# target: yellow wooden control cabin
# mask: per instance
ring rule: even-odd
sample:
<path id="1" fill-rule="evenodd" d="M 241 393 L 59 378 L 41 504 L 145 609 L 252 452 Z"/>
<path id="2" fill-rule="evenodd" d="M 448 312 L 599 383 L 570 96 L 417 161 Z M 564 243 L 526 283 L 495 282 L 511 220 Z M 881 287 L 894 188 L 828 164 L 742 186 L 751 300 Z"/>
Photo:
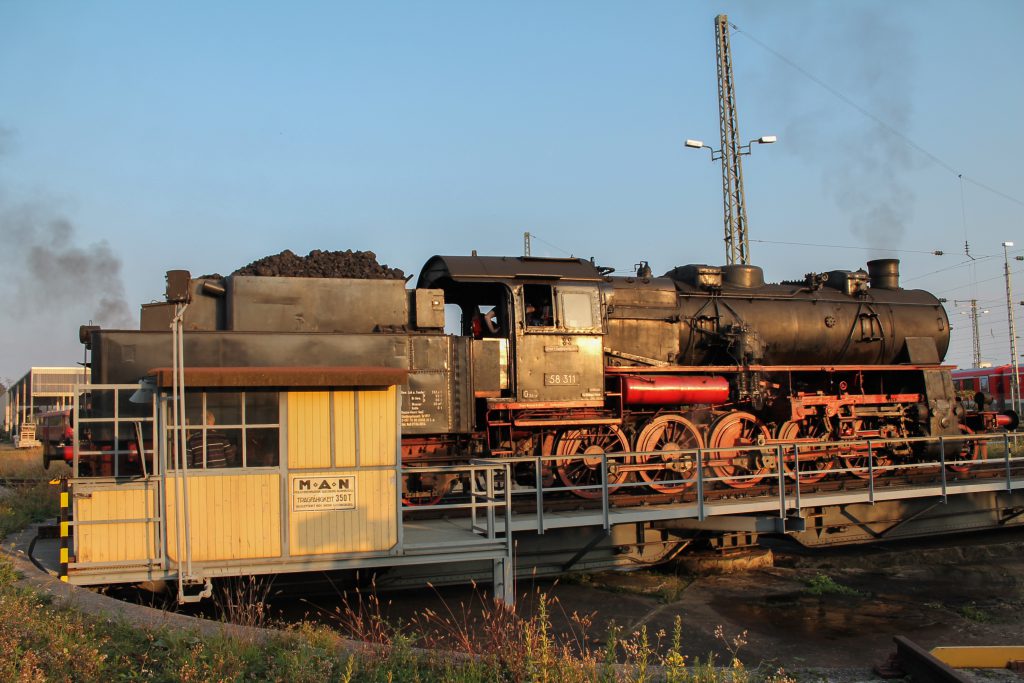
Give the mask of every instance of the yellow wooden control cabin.
<path id="1" fill-rule="evenodd" d="M 209 595 L 212 577 L 359 568 L 409 561 L 442 562 L 445 558 L 406 550 L 403 545 L 400 444 L 400 386 L 407 378 L 404 369 L 358 368 L 186 368 L 183 392 L 175 401 L 171 369 L 154 371 L 151 397 L 137 386 L 90 386 L 93 405 L 111 405 L 113 414 L 99 417 L 81 414 L 75 446 L 75 476 L 68 483 L 62 528 L 62 578 L 78 585 L 177 579 L 181 601 Z M 496 538 L 493 527 L 485 537 L 473 531 L 451 547 L 469 559 L 501 559 L 508 555 L 506 540 Z M 110 439 L 85 438 L 100 434 L 119 435 Z M 147 409 L 153 414 L 139 415 L 139 400 Z"/>

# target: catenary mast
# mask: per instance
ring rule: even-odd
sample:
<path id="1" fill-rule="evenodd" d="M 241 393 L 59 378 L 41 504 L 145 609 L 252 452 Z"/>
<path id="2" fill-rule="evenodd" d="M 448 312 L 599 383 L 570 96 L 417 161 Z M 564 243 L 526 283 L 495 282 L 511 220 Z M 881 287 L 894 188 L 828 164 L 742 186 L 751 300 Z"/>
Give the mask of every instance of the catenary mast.
<path id="1" fill-rule="evenodd" d="M 749 260 L 748 228 L 742 171 L 742 146 L 739 133 L 732 59 L 727 15 L 721 14 L 715 18 L 720 125 L 724 221 L 727 264 L 747 264 Z"/>

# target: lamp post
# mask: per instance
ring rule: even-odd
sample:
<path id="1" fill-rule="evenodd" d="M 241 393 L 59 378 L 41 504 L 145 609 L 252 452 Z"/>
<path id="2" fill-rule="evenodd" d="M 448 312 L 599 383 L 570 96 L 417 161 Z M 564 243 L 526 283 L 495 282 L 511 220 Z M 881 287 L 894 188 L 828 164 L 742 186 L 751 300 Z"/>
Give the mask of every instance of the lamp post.
<path id="1" fill-rule="evenodd" d="M 702 149 L 708 149 L 712 154 L 711 161 L 719 161 L 722 157 L 722 149 L 716 150 L 705 144 L 700 140 L 686 139 L 684 145 L 689 148 Z M 777 142 L 777 136 L 771 135 L 769 136 L 762 136 L 756 139 L 750 141 L 746 144 L 739 147 L 740 155 L 751 155 L 752 144 L 756 143 L 761 144 L 772 144 Z"/>
<path id="2" fill-rule="evenodd" d="M 749 142 L 745 145 L 736 145 L 731 135 L 726 135 L 723 127 L 722 147 L 716 150 L 699 140 L 689 139 L 685 140 L 685 147 L 697 149 L 708 149 L 711 153 L 711 161 L 721 161 L 723 178 L 723 211 L 726 252 L 726 261 L 728 265 L 749 263 L 749 245 L 745 196 L 742 175 L 741 156 L 750 155 L 752 143 L 771 144 L 777 141 L 777 136 L 763 136 Z"/>
<path id="3" fill-rule="evenodd" d="M 1014 310 L 1012 306 L 1012 286 L 1009 265 L 1008 248 L 1014 246 L 1013 242 L 1006 241 L 1002 243 L 1004 254 L 1004 271 L 1005 275 L 1009 330 L 1012 373 L 1012 378 L 1010 382 L 1011 409 L 1019 412 L 1019 359 L 1017 354 L 1015 321 Z M 1016 256 L 1016 260 L 1024 260 L 1024 257 Z"/>

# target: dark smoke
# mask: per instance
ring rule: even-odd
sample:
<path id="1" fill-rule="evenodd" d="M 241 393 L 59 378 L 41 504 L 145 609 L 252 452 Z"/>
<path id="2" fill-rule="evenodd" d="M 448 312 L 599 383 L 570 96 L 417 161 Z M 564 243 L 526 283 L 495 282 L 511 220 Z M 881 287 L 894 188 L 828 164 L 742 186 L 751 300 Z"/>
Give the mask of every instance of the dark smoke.
<path id="1" fill-rule="evenodd" d="M 72 224 L 64 217 L 52 215 L 44 208 L 23 205 L 15 207 L 0 207 L 0 239 L 6 248 L 4 283 L 13 291 L 5 296 L 10 310 L 21 317 L 63 319 L 71 312 L 82 317 L 83 324 L 89 318 L 103 327 L 123 328 L 133 326 L 134 322 L 126 299 L 121 274 L 122 263 L 105 241 L 82 246 Z"/>
<path id="2" fill-rule="evenodd" d="M 4 156 L 7 153 L 11 146 L 11 142 L 13 138 L 13 132 L 8 128 L 0 126 L 0 157 Z"/>
<path id="3" fill-rule="evenodd" d="M 83 246 L 71 222 L 52 209 L 40 203 L 12 203 L 0 194 L 0 242 L 4 247 L 4 268 L 0 288 L 7 312 L 23 319 L 48 320 L 57 325 L 83 323 L 90 319 L 96 324 L 116 328 L 134 327 L 134 320 L 126 299 L 121 274 L 122 263 L 105 240 Z M 0 158 L 13 148 L 14 132 L 0 125 Z"/>
<path id="4" fill-rule="evenodd" d="M 849 230 L 876 252 L 898 247 L 913 216 L 915 197 L 908 175 L 922 163 L 903 140 L 888 129 L 912 136 L 914 107 L 913 88 L 915 68 L 909 28 L 897 24 L 890 15 L 847 5 L 844 12 L 829 12 L 819 17 L 806 16 L 790 44 L 772 46 L 786 57 L 884 123 L 889 127 L 862 113 L 785 64 L 761 52 L 770 68 L 769 89 L 762 91 L 781 119 L 789 121 L 780 137 L 781 147 L 822 169 L 822 189 L 848 219 Z"/>
<path id="5" fill-rule="evenodd" d="M 840 208 L 849 214 L 851 230 L 875 249 L 897 246 L 902 240 L 913 214 L 914 195 L 907 177 L 916 165 L 907 145 L 885 127 L 864 118 L 858 113 L 862 134 L 853 139 L 845 155 L 846 164 L 825 181 Z M 866 14 L 854 17 L 847 28 L 856 39 L 855 43 L 864 48 L 846 62 L 851 72 L 845 79 L 859 95 L 853 99 L 897 131 L 909 131 L 912 125 L 913 101 L 911 94 L 913 63 L 906 27 L 896 26 L 885 14 Z"/>

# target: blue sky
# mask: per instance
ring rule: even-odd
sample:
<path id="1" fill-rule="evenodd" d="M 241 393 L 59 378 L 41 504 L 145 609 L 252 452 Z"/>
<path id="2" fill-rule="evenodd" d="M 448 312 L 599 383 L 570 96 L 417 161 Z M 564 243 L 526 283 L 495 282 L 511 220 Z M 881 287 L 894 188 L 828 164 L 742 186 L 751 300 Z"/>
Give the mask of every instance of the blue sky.
<path id="1" fill-rule="evenodd" d="M 537 234 L 533 253 L 586 256 L 623 271 L 646 259 L 658 273 L 680 264 L 723 262 L 720 171 L 706 153 L 682 148 L 688 136 L 717 145 L 718 125 L 713 19 L 724 11 L 739 30 L 732 37 L 741 132 L 747 139 L 775 133 L 780 140 L 744 159 L 751 239 L 751 254 L 770 280 L 801 277 L 805 272 L 857 267 L 872 256 L 900 256 L 906 286 L 926 288 L 946 298 L 956 327 L 949 361 L 970 365 L 971 334 L 953 299 L 981 300 L 983 356 L 996 363 L 1008 362 L 1008 344 L 1001 241 L 1016 240 L 1015 254 L 1024 254 L 1022 32 L 1024 4 L 1017 2 L 532 2 L 510 3 L 47 2 L 0 0 L 0 229 L 6 274 L 0 280 L 0 377 L 18 378 L 31 365 L 64 365 L 81 359 L 76 326 L 90 319 L 117 326 L 142 303 L 161 298 L 166 269 L 225 273 L 281 249 L 369 249 L 383 262 L 413 273 L 434 253 L 519 254 L 524 230 Z M 1024 300 L 1024 264 L 1016 262 L 1016 301 Z M 981 260 L 965 265 L 964 240 Z"/>

